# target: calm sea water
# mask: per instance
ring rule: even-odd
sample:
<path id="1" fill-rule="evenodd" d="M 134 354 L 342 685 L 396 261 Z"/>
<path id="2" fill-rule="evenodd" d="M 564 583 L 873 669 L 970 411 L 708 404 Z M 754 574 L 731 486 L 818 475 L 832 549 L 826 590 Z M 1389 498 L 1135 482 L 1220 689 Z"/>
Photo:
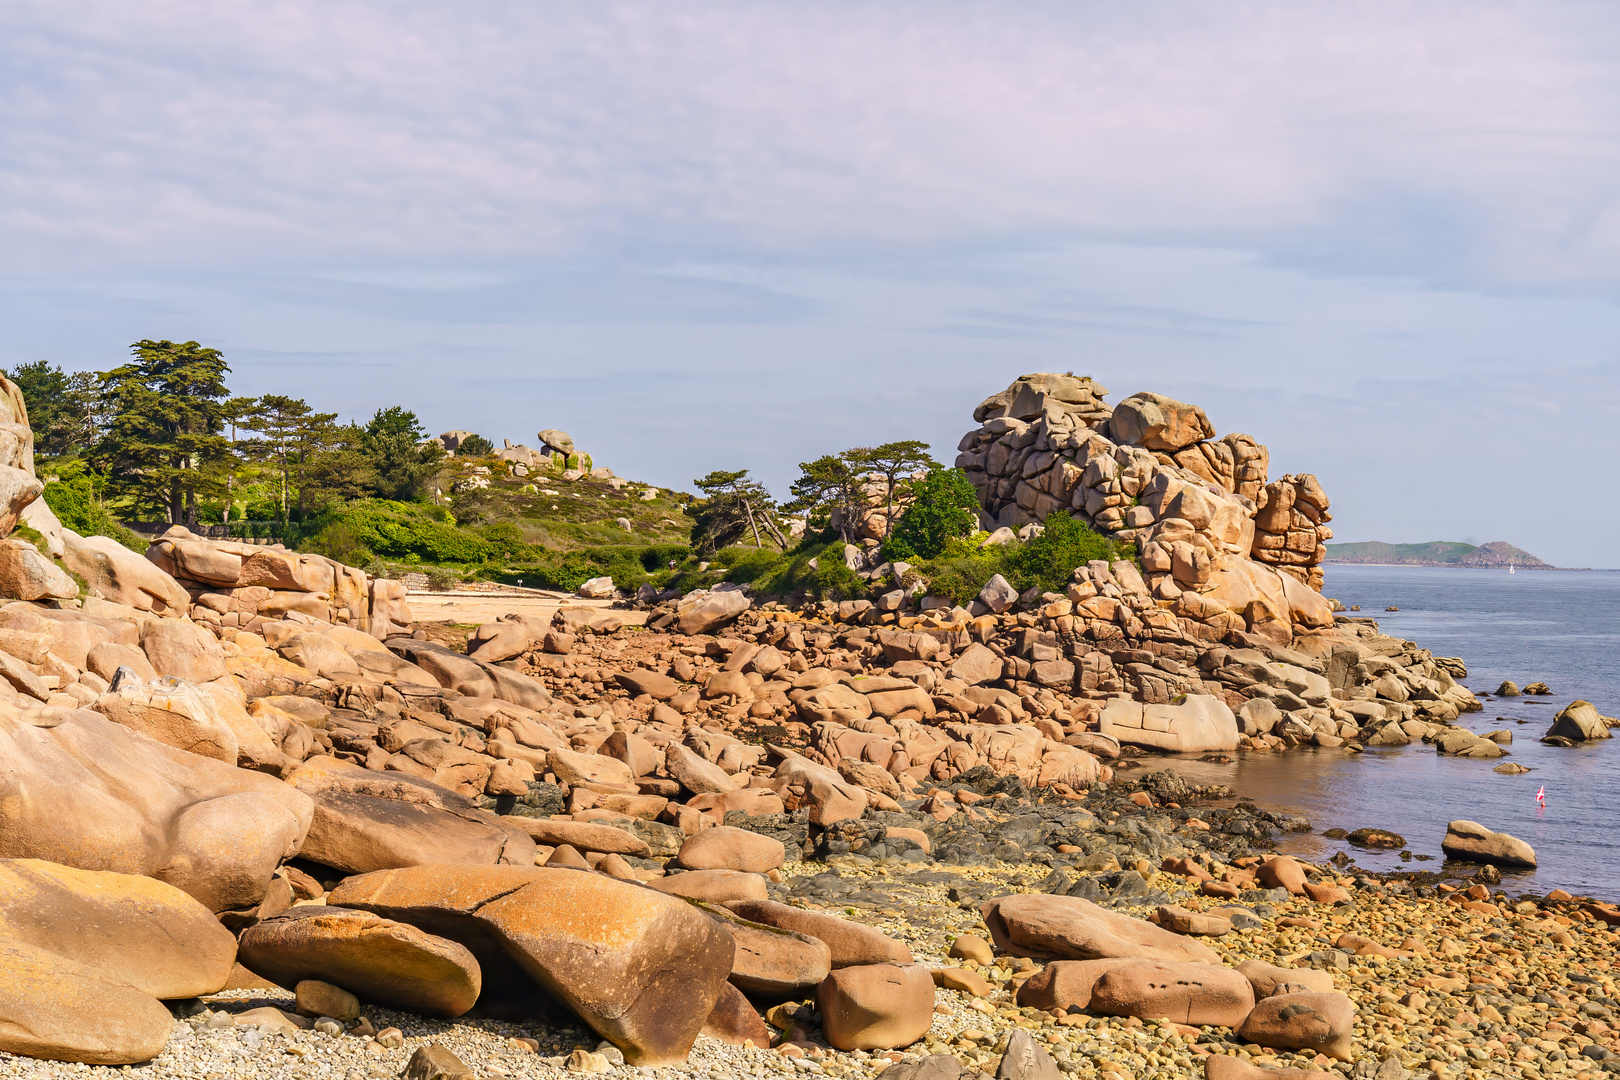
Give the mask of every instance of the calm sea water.
<path id="1" fill-rule="evenodd" d="M 1364 868 L 1441 870 L 1441 842 L 1450 819 L 1470 819 L 1528 841 L 1538 853 L 1537 871 L 1502 875 L 1509 892 L 1563 889 L 1613 901 L 1620 897 L 1620 737 L 1567 750 L 1539 744 L 1557 710 L 1578 697 L 1592 702 L 1604 716 L 1620 716 L 1620 573 L 1486 570 L 1330 565 L 1324 592 L 1378 620 L 1384 632 L 1413 640 L 1438 656 L 1461 656 L 1469 672 L 1464 684 L 1481 696 L 1484 712 L 1465 714 L 1457 723 L 1480 733 L 1505 727 L 1515 734 L 1508 758 L 1487 762 L 1439 756 L 1428 745 L 1371 749 L 1357 756 L 1334 750 L 1245 755 L 1229 767 L 1179 759 L 1173 767 L 1193 780 L 1226 782 L 1265 808 L 1298 812 L 1309 818 L 1316 832 L 1286 837 L 1281 849 L 1318 861 L 1344 849 Z M 1319 835 L 1329 828 L 1386 827 L 1404 836 L 1413 854 L 1434 856 L 1433 862 L 1402 862 L 1396 855 L 1367 852 Z M 1552 697 L 1486 698 L 1504 680 L 1548 683 Z M 1498 775 L 1491 769 L 1505 759 L 1533 770 L 1517 776 Z M 1544 809 L 1534 797 L 1541 787 L 1547 791 Z"/>

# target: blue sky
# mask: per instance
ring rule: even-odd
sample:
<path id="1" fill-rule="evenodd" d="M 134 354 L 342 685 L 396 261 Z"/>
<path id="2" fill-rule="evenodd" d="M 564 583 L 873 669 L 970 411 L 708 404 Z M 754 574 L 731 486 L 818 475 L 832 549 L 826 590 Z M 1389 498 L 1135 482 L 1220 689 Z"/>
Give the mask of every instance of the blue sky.
<path id="1" fill-rule="evenodd" d="M 1600 3 L 1023 3 L 323 3 L 11 2 L 0 8 L 0 366 L 45 359 L 72 369 L 107 369 L 140 337 L 195 339 L 226 351 L 238 393 L 291 392 L 352 417 L 400 402 L 436 431 L 461 427 L 517 442 L 558 426 L 619 473 L 681 488 L 709 469 L 748 467 L 783 495 L 799 461 L 858 443 L 920 436 L 948 461 L 976 403 L 1025 371 L 1092 373 L 1119 397 L 1147 388 L 1204 405 L 1219 432 L 1248 431 L 1272 447 L 1274 469 L 1320 475 L 1342 540 L 1509 539 L 1560 565 L 1620 566 L 1620 509 L 1603 499 L 1620 439 L 1620 17 Z"/>

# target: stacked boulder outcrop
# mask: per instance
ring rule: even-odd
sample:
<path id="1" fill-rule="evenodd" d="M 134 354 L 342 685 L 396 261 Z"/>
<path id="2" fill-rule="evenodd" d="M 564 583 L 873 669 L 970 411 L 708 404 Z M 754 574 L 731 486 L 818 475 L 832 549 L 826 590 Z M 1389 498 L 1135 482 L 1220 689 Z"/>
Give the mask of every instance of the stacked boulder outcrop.
<path id="1" fill-rule="evenodd" d="M 184 588 L 191 601 L 188 613 L 193 619 L 231 629 L 257 631 L 265 624 L 295 612 L 327 623 L 355 628 L 381 640 L 411 622 L 404 585 L 317 555 L 292 552 L 279 545 L 268 546 L 198 537 L 182 526 L 173 527 L 152 542 L 145 557 Z"/>
<path id="2" fill-rule="evenodd" d="M 962 438 L 956 463 L 973 482 L 990 524 L 1017 529 L 1059 512 L 1074 515 L 1108 536 L 1136 546 L 1147 585 L 1154 599 L 1178 603 L 1177 613 L 1225 631 L 1239 625 L 1252 631 L 1258 626 L 1285 644 L 1292 624 L 1331 626 L 1331 609 L 1319 596 L 1325 544 L 1331 537 L 1327 499 L 1315 477 L 1305 474 L 1267 481 L 1269 454 L 1251 435 L 1233 434 L 1219 439 L 1207 416 L 1197 407 L 1153 393 L 1135 393 L 1110 410 L 1104 403 L 1107 390 L 1086 377 L 1038 373 L 1022 377 L 974 410 L 980 427 Z"/>

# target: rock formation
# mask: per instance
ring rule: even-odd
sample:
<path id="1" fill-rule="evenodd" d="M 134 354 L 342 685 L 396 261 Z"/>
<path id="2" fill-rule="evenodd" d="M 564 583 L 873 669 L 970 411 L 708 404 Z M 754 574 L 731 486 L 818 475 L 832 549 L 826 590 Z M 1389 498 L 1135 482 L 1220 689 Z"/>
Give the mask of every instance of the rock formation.
<path id="1" fill-rule="evenodd" d="M 1246 907 L 1200 910 L 1264 888 L 1265 904 L 1331 903 L 1364 886 L 1287 858 L 1255 856 L 1280 822 L 1254 807 L 1183 806 L 1198 796 L 1170 772 L 1121 772 L 1113 764 L 1142 752 L 1429 740 L 1444 747 L 1459 712 L 1478 705 L 1456 681 L 1463 669 L 1355 620 L 1322 618 L 1308 565 L 1258 558 L 1224 536 L 1293 536 L 1304 505 L 1326 511 L 1310 478 L 1292 478 L 1273 496 L 1252 443 L 1215 442 L 1202 412 L 1151 394 L 1106 410 L 1093 383 L 1031 376 L 981 407 L 985 428 L 1088 431 L 1114 448 L 1076 465 L 1076 457 L 1027 475 L 1110 462 L 1148 484 L 1165 513 L 1122 527 L 1171 565 L 1140 570 L 1130 561 L 1078 567 L 1065 595 L 1022 595 L 993 581 L 970 610 L 900 586 L 871 599 L 803 604 L 752 598 L 734 587 L 642 604 L 639 611 L 564 606 L 550 618 L 507 617 L 478 628 L 462 649 L 425 639 L 396 585 L 328 560 L 171 530 L 144 557 L 77 536 L 18 497 L 58 569 L 74 569 L 89 585 L 0 604 L 0 1052 L 109 1064 L 141 1061 L 222 1021 L 175 1026 L 160 1002 L 209 992 L 252 972 L 294 992 L 308 1020 L 257 1009 L 266 1029 L 370 1039 L 365 1054 L 407 1056 L 406 1035 L 374 1030 L 361 1011 L 375 1006 L 520 1020 L 534 1033 L 577 1022 L 591 1041 L 549 1061 L 605 1072 L 616 1061 L 649 1067 L 683 1060 L 701 1035 L 793 1056 L 939 1047 L 937 1007 L 973 996 L 988 1027 L 1004 1009 L 1022 1025 L 1090 1032 L 1109 1014 L 1159 1022 L 1165 1055 L 1192 1045 L 1191 1025 L 1235 1026 L 1246 1041 L 1345 1058 L 1364 1017 L 1324 971 L 1228 967 L 1259 935 L 1216 949 L 1196 938 L 1265 924 Z M 960 937 L 949 969 L 919 962 L 944 943 L 913 935 L 908 941 L 843 916 L 890 901 L 876 890 L 901 879 L 930 890 L 929 911 L 975 920 L 978 949 Z M 1001 1075 L 1052 1077 L 1058 1064 L 1027 1038 L 1008 1042 Z M 0 422 L 1 467 L 31 479 L 23 434 Z M 468 1072 L 445 1047 L 408 1050 L 421 1076 Z M 19 593 L 51 579 L 17 548 L 25 573 L 0 578 Z M 989 869 L 1038 858 L 1011 890 L 989 880 Z M 937 1052 L 891 1068 L 955 1077 Z M 1350 951 L 1382 960 L 1399 953 L 1367 938 Z"/>
<path id="2" fill-rule="evenodd" d="M 1319 596 L 1324 545 L 1331 535 L 1328 499 L 1313 475 L 1300 474 L 1267 481 L 1268 451 L 1249 435 L 1233 434 L 1220 439 L 1202 409 L 1157 394 L 1137 393 L 1110 410 L 1102 402 L 1108 391 L 1088 378 L 1040 373 L 1022 377 L 974 410 L 980 427 L 962 437 L 956 464 L 969 475 L 991 524 L 1016 529 L 1060 511 L 1074 515 L 1106 535 L 1136 544 L 1146 584 L 1155 599 L 1180 602 L 1178 613 L 1224 629 L 1282 623 L 1274 633 L 1285 644 L 1290 622 L 1313 626 L 1331 625 L 1331 612 Z"/>

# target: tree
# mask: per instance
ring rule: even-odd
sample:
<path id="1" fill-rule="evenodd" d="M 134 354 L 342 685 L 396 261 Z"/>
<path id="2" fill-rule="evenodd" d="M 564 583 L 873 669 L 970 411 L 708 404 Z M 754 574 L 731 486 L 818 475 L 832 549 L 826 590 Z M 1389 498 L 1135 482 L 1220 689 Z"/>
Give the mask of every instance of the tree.
<path id="1" fill-rule="evenodd" d="M 280 477 L 280 507 L 283 524 L 289 520 L 289 499 L 302 489 L 298 473 L 317 444 L 324 429 L 331 427 L 336 418 L 337 413 L 315 413 L 304 400 L 281 395 L 265 395 L 259 399 L 251 424 L 261 435 L 260 444 L 262 456 L 273 465 Z"/>
<path id="2" fill-rule="evenodd" d="M 762 547 L 760 528 L 764 528 L 782 549 L 788 548 L 786 540 L 769 515 L 774 506 L 768 491 L 761 484 L 748 478 L 747 470 L 733 471 L 717 470 L 694 482 L 707 497 L 688 506 L 685 512 L 694 519 L 691 535 L 692 546 L 699 554 L 709 554 L 736 543 L 752 530 L 755 548 Z"/>
<path id="3" fill-rule="evenodd" d="M 375 486 L 376 476 L 362 447 L 364 432 L 357 424 L 339 425 L 329 423 L 311 431 L 305 463 L 301 471 L 298 498 L 300 513 L 306 517 L 319 512 L 334 504 L 364 497 Z"/>
<path id="4" fill-rule="evenodd" d="M 112 416 L 92 455 L 104 468 L 115 495 L 130 499 L 137 513 L 148 510 L 163 514 L 171 524 L 196 522 L 198 495 L 223 494 L 219 468 L 231 456 L 229 443 L 222 435 L 222 401 L 229 395 L 223 379 L 229 370 L 221 352 L 192 343 L 144 340 L 131 346 L 135 360 L 101 375 Z"/>
<path id="5" fill-rule="evenodd" d="M 235 481 L 245 449 L 251 446 L 253 441 L 240 438 L 241 432 L 253 430 L 252 423 L 259 408 L 258 399 L 242 396 L 229 398 L 221 407 L 221 419 L 223 427 L 228 428 L 227 438 L 231 449 L 231 457 L 225 467 L 225 497 L 221 523 L 229 524 L 233 505 Z"/>
<path id="6" fill-rule="evenodd" d="M 67 426 L 64 412 L 69 390 L 68 376 L 61 369 L 42 360 L 15 368 L 10 376 L 21 392 L 26 406 L 29 424 L 33 432 L 36 450 L 43 455 L 53 457 L 68 453 L 73 444 L 66 439 Z"/>
<path id="7" fill-rule="evenodd" d="M 415 501 L 421 497 L 444 456 L 443 446 L 436 442 L 425 442 L 426 434 L 414 412 L 395 406 L 377 411 L 361 435 L 361 449 L 375 475 L 371 488 L 379 497 L 403 501 Z"/>
<path id="8" fill-rule="evenodd" d="M 60 419 L 67 453 L 78 453 L 94 445 L 103 435 L 108 419 L 107 414 L 108 404 L 102 379 L 98 372 L 74 372 L 67 377 L 68 386 Z"/>
<path id="9" fill-rule="evenodd" d="M 462 457 L 481 457 L 494 453 L 493 444 L 487 439 L 477 434 L 473 434 L 458 443 L 455 452 L 455 456 Z"/>
<path id="10" fill-rule="evenodd" d="M 886 514 L 883 540 L 887 543 L 892 533 L 896 498 L 907 493 L 911 485 L 910 474 L 922 469 L 936 467 L 938 463 L 927 453 L 929 445 L 919 440 L 903 440 L 886 443 L 875 447 L 846 452 L 852 468 L 881 475 L 885 482 L 885 506 Z"/>
<path id="11" fill-rule="evenodd" d="M 979 506 L 976 492 L 963 470 L 936 466 L 913 486 L 911 504 L 894 530 L 886 551 L 891 559 L 938 558 L 949 539 L 969 536 L 977 526 Z"/>
<path id="12" fill-rule="evenodd" d="M 825 455 L 811 462 L 800 463 L 801 476 L 790 488 L 794 499 L 784 507 L 790 512 L 806 513 L 812 525 L 823 528 L 836 517 L 842 541 L 850 544 L 853 533 L 853 525 L 863 505 L 863 478 L 850 464 L 848 455 L 864 451 L 848 451 L 839 455 Z"/>

